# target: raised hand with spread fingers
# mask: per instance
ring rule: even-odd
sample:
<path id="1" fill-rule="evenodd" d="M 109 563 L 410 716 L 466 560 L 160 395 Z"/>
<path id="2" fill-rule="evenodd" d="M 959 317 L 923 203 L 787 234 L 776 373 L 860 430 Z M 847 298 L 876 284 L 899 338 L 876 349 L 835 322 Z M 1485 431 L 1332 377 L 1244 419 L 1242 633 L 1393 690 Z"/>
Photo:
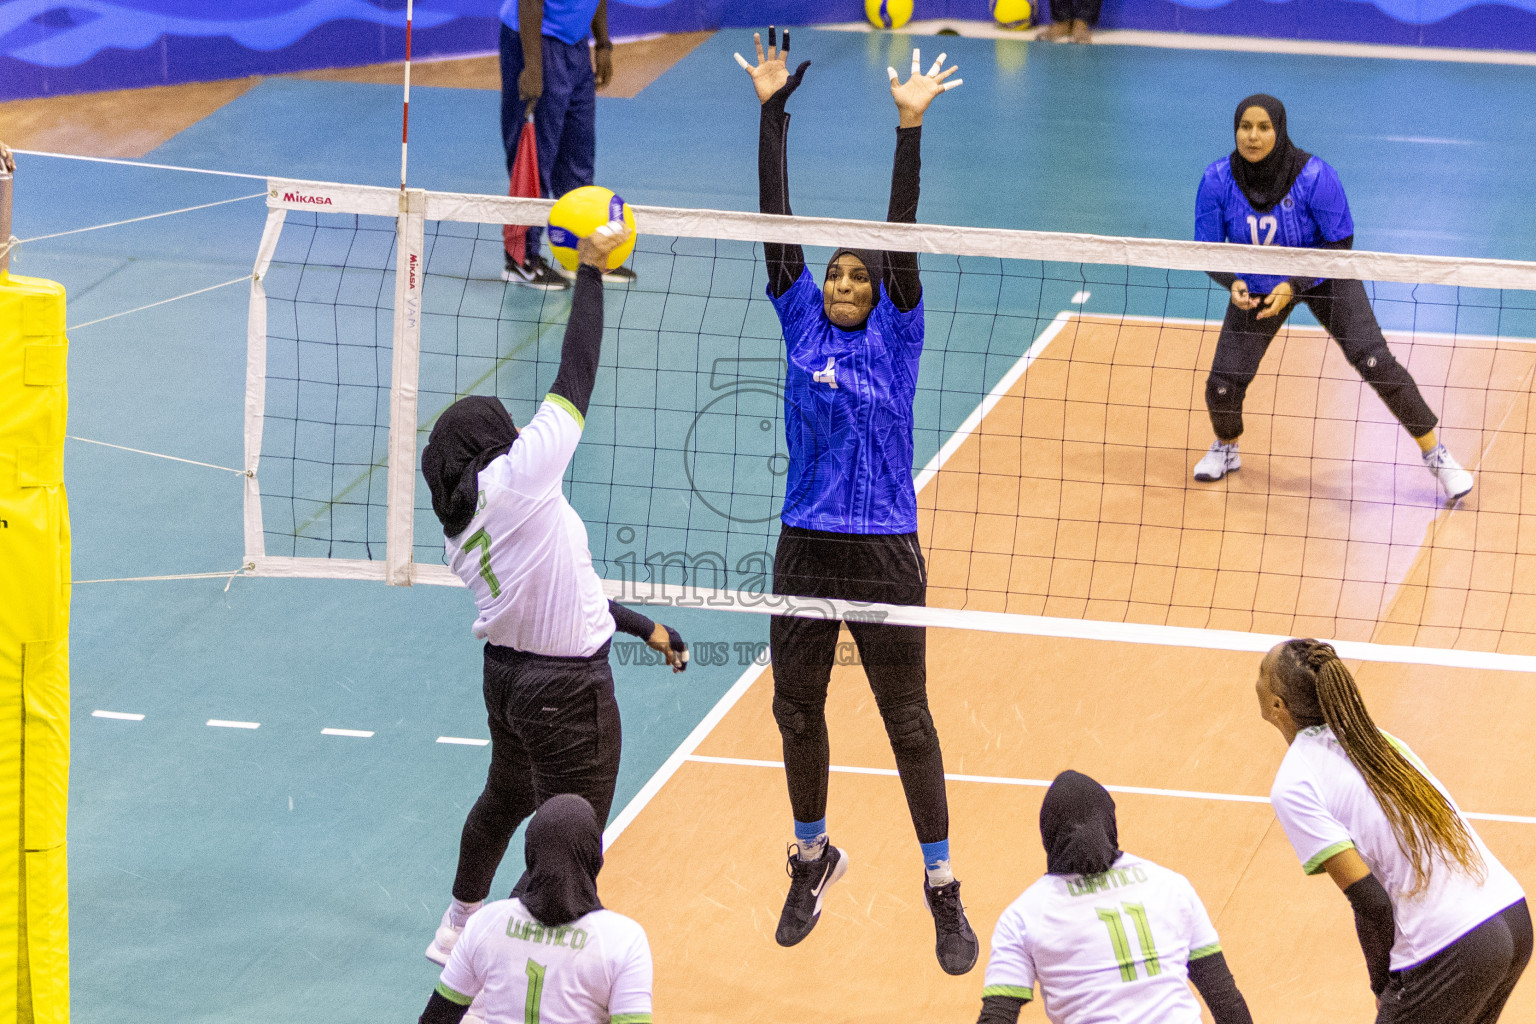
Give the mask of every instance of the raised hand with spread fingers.
<path id="1" fill-rule="evenodd" d="M 784 29 L 782 47 L 778 46 L 776 26 L 770 26 L 768 48 L 765 54 L 760 33 L 754 33 L 754 41 L 758 63 L 755 67 L 738 52 L 734 54 L 735 62 L 751 76 L 760 103 L 765 103 L 783 89 L 785 99 L 797 89 L 811 61 L 802 62 L 792 76 L 788 71 L 787 62 L 790 43 L 789 29 Z"/>
<path id="2" fill-rule="evenodd" d="M 948 53 L 941 53 L 925 75 L 922 71 L 920 49 L 914 48 L 912 55 L 911 74 L 906 83 L 900 83 L 898 73 L 894 67 L 888 67 L 891 93 L 900 114 L 900 127 L 905 128 L 922 125 L 924 113 L 934 98 L 963 84 L 963 79 L 947 80 L 959 69 L 955 66 L 942 69 Z"/>

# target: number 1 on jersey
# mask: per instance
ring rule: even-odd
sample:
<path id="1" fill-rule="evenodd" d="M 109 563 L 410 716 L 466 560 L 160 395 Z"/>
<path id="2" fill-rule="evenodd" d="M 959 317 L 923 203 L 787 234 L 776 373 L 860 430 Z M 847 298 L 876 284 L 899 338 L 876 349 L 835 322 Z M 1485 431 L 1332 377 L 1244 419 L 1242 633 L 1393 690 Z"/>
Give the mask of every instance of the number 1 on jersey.
<path id="1" fill-rule="evenodd" d="M 499 582 L 495 575 L 490 562 L 490 551 L 491 539 L 483 527 L 471 535 L 465 542 L 463 547 L 466 552 L 478 546 L 480 550 L 480 575 L 487 582 L 492 598 L 499 597 L 500 589 Z"/>
<path id="2" fill-rule="evenodd" d="M 540 1024 L 540 1010 L 546 967 L 534 961 L 530 960 L 526 962 L 525 971 L 528 981 L 528 987 L 525 1002 L 525 1024 Z"/>
<path id="3" fill-rule="evenodd" d="M 1137 980 L 1138 974 L 1120 910 L 1115 908 L 1097 908 L 1096 915 L 1107 927 L 1122 982 L 1132 982 Z M 1160 974 L 1160 965 L 1145 909 L 1143 904 L 1126 903 L 1121 905 L 1132 920 L 1137 934 L 1147 977 L 1151 978 Z"/>

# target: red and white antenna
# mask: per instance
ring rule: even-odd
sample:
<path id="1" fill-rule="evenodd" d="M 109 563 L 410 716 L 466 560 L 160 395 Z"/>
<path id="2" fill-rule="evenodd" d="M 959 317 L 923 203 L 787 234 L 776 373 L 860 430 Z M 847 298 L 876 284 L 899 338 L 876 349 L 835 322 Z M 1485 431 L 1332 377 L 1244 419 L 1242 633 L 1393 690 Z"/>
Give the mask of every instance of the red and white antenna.
<path id="1" fill-rule="evenodd" d="M 412 45 L 413 0 L 407 0 L 406 16 L 404 83 L 402 114 L 402 138 L 400 188 L 403 193 L 406 185 L 410 81 Z"/>

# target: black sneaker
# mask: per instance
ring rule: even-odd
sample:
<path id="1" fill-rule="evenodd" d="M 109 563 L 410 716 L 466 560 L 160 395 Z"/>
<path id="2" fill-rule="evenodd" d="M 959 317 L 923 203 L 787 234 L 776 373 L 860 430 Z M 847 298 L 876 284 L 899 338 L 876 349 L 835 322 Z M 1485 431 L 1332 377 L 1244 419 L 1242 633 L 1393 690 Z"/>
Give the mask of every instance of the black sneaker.
<path id="1" fill-rule="evenodd" d="M 503 280 L 536 289 L 548 291 L 569 289 L 570 284 L 549 265 L 540 254 L 535 254 L 527 262 L 520 264 L 513 260 L 510 255 L 505 257 L 503 270 L 501 276 Z"/>
<path id="2" fill-rule="evenodd" d="M 792 880 L 775 936 L 781 946 L 792 946 L 803 940 L 814 928 L 819 918 L 826 889 L 846 873 L 849 861 L 844 851 L 828 843 L 821 858 L 811 861 L 800 860 L 799 847 L 791 842 L 788 848 L 787 872 Z"/>
<path id="3" fill-rule="evenodd" d="M 926 899 L 934 918 L 936 933 L 936 955 L 942 969 L 949 975 L 963 975 L 972 969 L 979 957 L 979 942 L 966 917 L 959 893 L 960 884 L 957 879 L 938 887 L 930 887 L 925 880 L 924 887 Z"/>
<path id="4" fill-rule="evenodd" d="M 621 265 L 620 266 L 604 272 L 601 279 L 606 283 L 628 285 L 634 283 L 637 279 L 637 273 L 627 266 Z M 555 264 L 552 268 L 568 281 L 574 281 L 577 275 L 577 271 L 568 269 L 560 264 Z"/>

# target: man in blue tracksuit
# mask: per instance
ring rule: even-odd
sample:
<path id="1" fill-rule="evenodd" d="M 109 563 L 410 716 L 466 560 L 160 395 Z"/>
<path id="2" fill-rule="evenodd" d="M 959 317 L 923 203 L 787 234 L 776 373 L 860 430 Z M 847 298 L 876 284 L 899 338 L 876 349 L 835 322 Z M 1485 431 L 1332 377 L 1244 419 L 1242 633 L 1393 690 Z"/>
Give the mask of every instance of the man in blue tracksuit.
<path id="1" fill-rule="evenodd" d="M 595 90 L 612 80 L 612 45 L 607 30 L 606 0 L 503 0 L 500 11 L 500 63 L 502 79 L 501 129 L 509 175 L 514 162 L 528 104 L 533 104 L 541 195 L 558 197 L 577 187 L 593 184 L 595 160 Z M 539 289 L 554 290 L 569 288 L 569 282 L 540 256 L 541 226 L 528 227 L 523 262 L 506 255 L 503 279 Z M 633 272 L 622 267 L 603 275 L 609 282 L 633 280 Z M 588 35 L 596 42 L 589 51 Z"/>

